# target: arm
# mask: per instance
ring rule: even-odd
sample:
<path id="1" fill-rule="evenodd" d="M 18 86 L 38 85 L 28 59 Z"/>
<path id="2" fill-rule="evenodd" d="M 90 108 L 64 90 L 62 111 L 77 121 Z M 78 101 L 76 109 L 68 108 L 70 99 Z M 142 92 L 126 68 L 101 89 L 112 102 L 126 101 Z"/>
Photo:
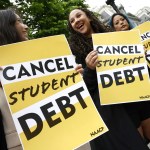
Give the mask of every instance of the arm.
<path id="1" fill-rule="evenodd" d="M 98 85 L 97 78 L 96 70 L 93 70 L 87 67 L 86 67 L 83 72 L 83 78 L 86 85 L 91 95 L 92 95 L 93 92 L 98 89 Z"/>
<path id="2" fill-rule="evenodd" d="M 90 94 L 94 92 L 98 88 L 97 79 L 96 69 L 97 61 L 98 58 L 97 51 L 94 50 L 90 52 L 87 56 L 85 62 L 86 60 L 86 64 L 87 66 L 83 69 L 81 64 L 79 64 L 76 68 L 77 72 L 81 73 L 83 76 L 83 78 L 88 89 L 90 93 Z"/>

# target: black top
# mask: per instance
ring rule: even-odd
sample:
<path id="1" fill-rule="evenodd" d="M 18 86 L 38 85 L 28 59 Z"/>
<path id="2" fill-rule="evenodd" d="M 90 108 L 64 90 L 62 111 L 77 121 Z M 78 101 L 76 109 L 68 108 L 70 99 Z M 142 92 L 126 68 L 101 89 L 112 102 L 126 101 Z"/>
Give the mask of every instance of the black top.
<path id="1" fill-rule="evenodd" d="M 0 150 L 8 150 L 7 147 L 5 136 L 3 124 L 2 119 L 2 115 L 0 110 Z"/>
<path id="2" fill-rule="evenodd" d="M 149 150 L 146 144 L 142 138 L 141 137 L 125 110 L 123 106 L 118 104 L 116 105 L 109 105 L 101 106 L 100 103 L 98 87 L 96 72 L 95 70 L 90 70 L 89 68 L 85 68 L 84 70 L 83 77 L 84 80 L 90 93 L 95 105 L 99 112 L 102 118 L 107 126 L 109 130 L 109 131 L 98 137 L 90 142 L 92 150 Z"/>

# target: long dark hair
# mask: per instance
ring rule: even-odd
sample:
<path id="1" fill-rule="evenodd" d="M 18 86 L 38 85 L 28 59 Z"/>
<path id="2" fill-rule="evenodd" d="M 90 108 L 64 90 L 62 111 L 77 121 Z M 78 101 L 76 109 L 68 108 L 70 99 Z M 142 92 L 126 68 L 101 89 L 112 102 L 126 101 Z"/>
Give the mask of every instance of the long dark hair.
<path id="1" fill-rule="evenodd" d="M 129 26 L 129 30 L 134 28 L 135 26 L 131 20 L 124 14 L 120 13 L 114 13 L 111 17 L 108 24 L 113 28 L 114 28 L 114 26 L 113 21 L 114 17 L 118 15 L 124 17 L 122 18 L 126 19 L 127 23 L 128 21 Z"/>
<path id="2" fill-rule="evenodd" d="M 84 62 L 86 57 L 89 52 L 93 50 L 92 39 L 87 37 L 84 35 L 74 30 L 71 25 L 69 19 L 68 20 L 68 29 L 70 34 L 68 40 L 70 46 L 73 54 L 74 55 L 76 56 L 76 62 L 79 63 L 85 64 L 85 62 Z M 106 26 L 101 22 L 100 21 L 95 15 L 93 12 L 87 9 L 83 8 L 75 8 L 78 9 L 84 12 L 91 21 L 90 23 L 91 23 L 92 28 L 95 33 L 100 33 L 109 32 L 113 30 L 108 26 Z M 81 61 L 83 62 L 78 62 L 78 60 Z"/>
<path id="3" fill-rule="evenodd" d="M 0 45 L 10 44 L 13 43 L 20 42 L 21 40 L 21 39 L 16 28 L 15 27 L 15 23 L 17 19 L 15 13 L 12 9 L 8 9 L 4 10 L 0 10 Z"/>

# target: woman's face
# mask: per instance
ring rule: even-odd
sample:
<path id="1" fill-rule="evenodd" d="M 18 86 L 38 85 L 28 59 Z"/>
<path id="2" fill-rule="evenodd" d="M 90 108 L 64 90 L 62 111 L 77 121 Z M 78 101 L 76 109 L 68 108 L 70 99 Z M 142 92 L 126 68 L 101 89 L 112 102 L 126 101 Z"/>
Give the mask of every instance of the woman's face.
<path id="1" fill-rule="evenodd" d="M 16 28 L 20 36 L 22 41 L 24 41 L 28 40 L 28 26 L 24 24 L 23 23 L 20 17 L 16 14 L 16 18 L 17 18 L 15 25 Z"/>
<path id="2" fill-rule="evenodd" d="M 78 9 L 74 9 L 74 10 L 70 12 L 69 19 L 69 21 L 71 25 L 74 30 L 85 35 L 86 36 L 91 37 L 91 35 L 93 32 L 93 30 L 91 26 L 90 21 L 91 21 L 83 11 Z"/>
<path id="3" fill-rule="evenodd" d="M 113 18 L 113 22 L 114 28 L 116 31 L 124 31 L 129 30 L 129 25 L 127 21 L 123 16 L 117 15 Z"/>

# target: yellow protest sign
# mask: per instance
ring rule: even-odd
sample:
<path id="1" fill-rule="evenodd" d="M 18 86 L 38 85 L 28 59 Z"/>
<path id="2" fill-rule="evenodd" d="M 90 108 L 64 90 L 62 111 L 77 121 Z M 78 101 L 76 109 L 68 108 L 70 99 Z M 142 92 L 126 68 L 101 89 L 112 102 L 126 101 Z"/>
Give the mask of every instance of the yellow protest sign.
<path id="1" fill-rule="evenodd" d="M 145 22 L 135 27 L 133 30 L 135 29 L 139 29 L 141 38 L 141 42 L 142 42 L 144 47 L 146 58 L 149 68 L 150 66 L 150 22 L 148 21 L 146 22 Z"/>
<path id="2" fill-rule="evenodd" d="M 140 38 L 138 30 L 134 30 L 136 31 L 115 32 L 109 33 L 93 34 L 92 39 L 93 37 L 93 41 L 94 49 L 98 51 L 98 55 L 97 74 L 98 81 L 100 94 L 100 100 L 102 104 L 113 104 L 130 102 L 141 101 L 150 99 L 149 84 L 149 78 L 146 61 L 145 59 L 143 46 L 140 40 Z M 143 89 L 144 86 L 144 91 Z"/>
<path id="3" fill-rule="evenodd" d="M 97 110 L 80 75 L 74 70 L 76 64 L 73 56 L 70 50 L 66 39 L 64 35 L 60 35 L 27 41 L 0 47 L 1 54 L 0 57 L 0 65 L 4 69 L 1 78 L 3 86 L 17 130 L 24 148 L 24 150 L 71 150 L 99 136 L 108 130 Z"/>

